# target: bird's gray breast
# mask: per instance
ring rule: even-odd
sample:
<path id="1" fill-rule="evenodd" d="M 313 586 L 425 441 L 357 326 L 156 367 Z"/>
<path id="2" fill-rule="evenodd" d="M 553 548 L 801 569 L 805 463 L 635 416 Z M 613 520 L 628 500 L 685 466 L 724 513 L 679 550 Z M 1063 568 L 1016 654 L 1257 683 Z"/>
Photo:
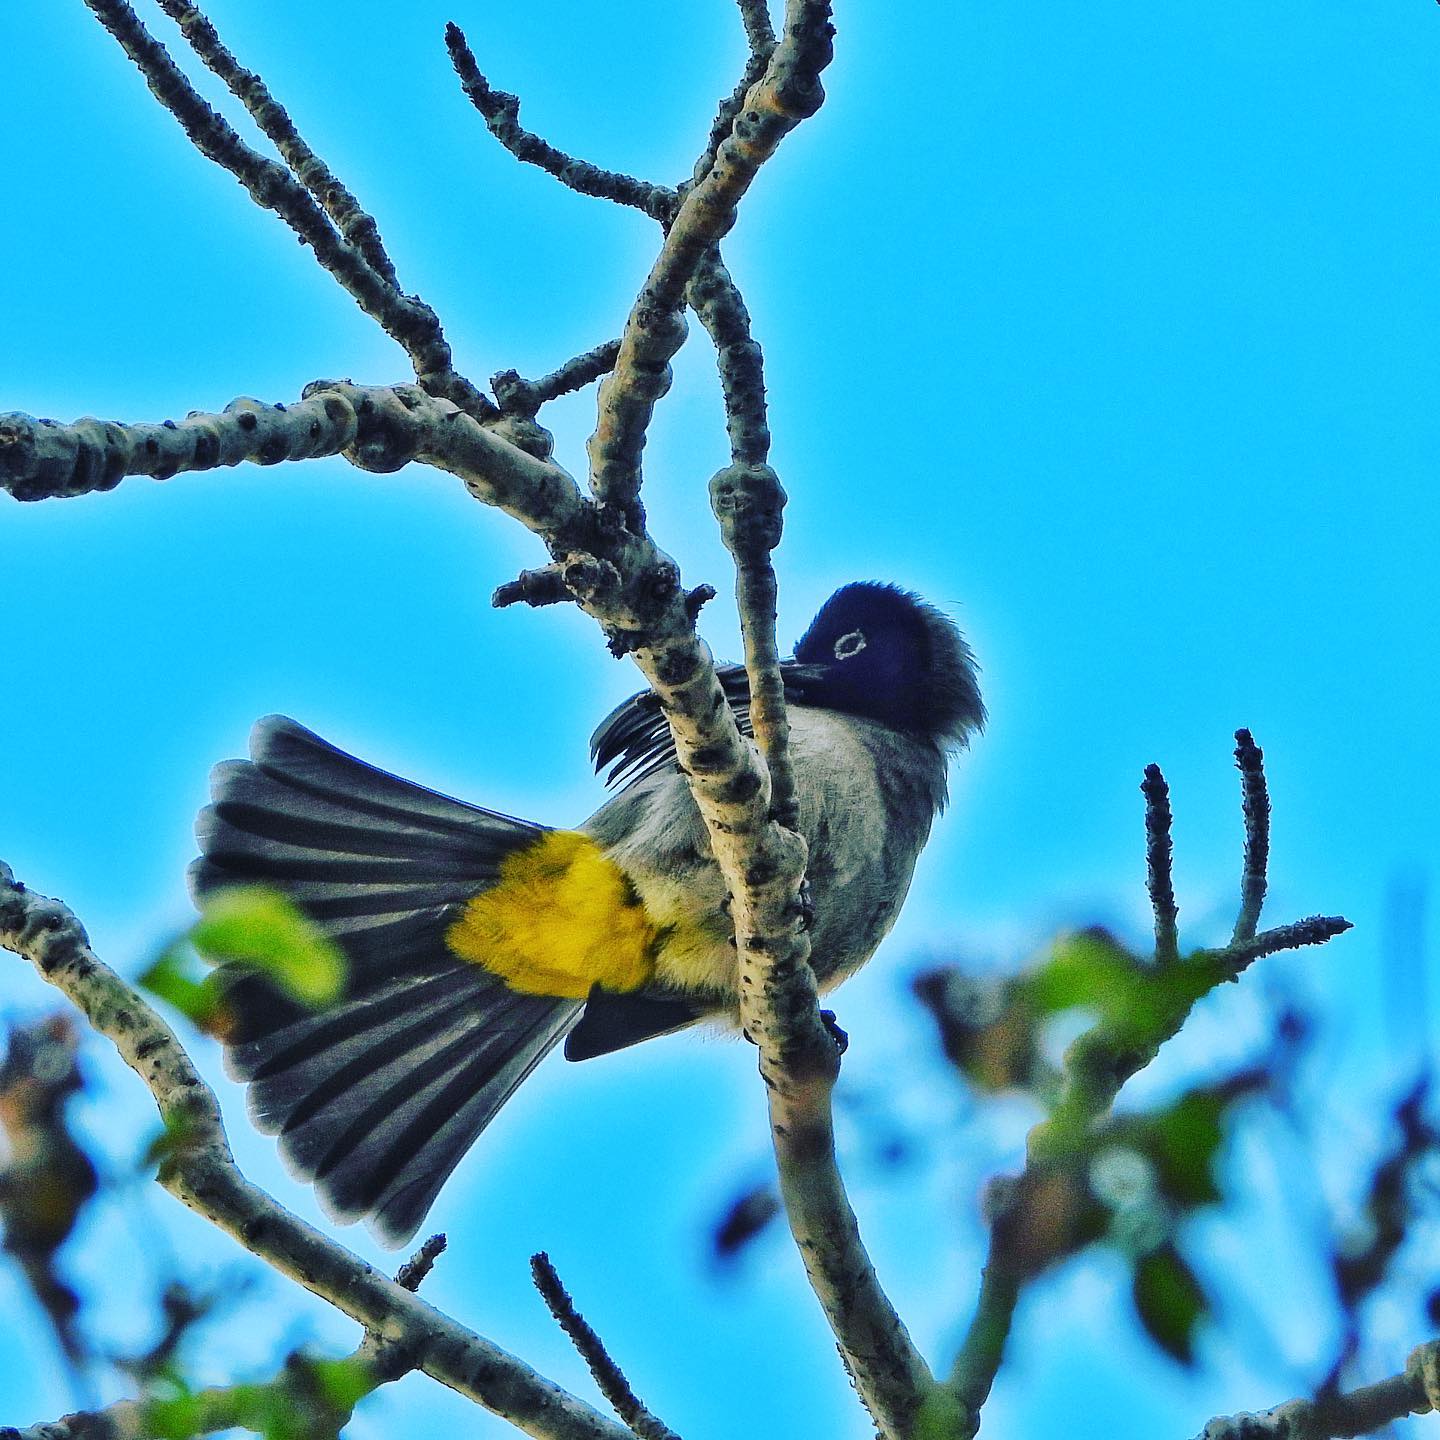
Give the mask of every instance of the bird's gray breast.
<path id="1" fill-rule="evenodd" d="M 895 919 L 944 792 L 945 759 L 934 743 L 900 734 L 874 721 L 793 704 L 789 711 L 801 830 L 809 845 L 808 875 L 814 911 L 811 960 L 823 989 L 833 985 L 868 959 Z M 711 855 L 707 833 L 682 774 L 671 770 L 647 777 L 615 797 L 582 826 L 626 873 L 662 934 L 655 979 L 663 986 L 723 1005 L 732 1004 L 737 989 L 736 958 L 724 884 Z"/>

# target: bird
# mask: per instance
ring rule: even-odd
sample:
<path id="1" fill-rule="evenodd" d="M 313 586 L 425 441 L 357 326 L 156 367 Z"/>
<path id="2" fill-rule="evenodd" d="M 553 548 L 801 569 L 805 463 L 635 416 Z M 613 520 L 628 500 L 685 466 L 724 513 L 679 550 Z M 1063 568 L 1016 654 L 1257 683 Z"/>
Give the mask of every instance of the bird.
<path id="1" fill-rule="evenodd" d="M 737 954 L 727 892 L 657 697 L 647 690 L 624 701 L 593 732 L 591 760 L 616 793 L 575 829 L 551 828 L 454 799 L 364 763 L 283 715 L 257 721 L 246 758 L 218 764 L 196 826 L 199 854 L 188 874 L 197 905 L 233 886 L 263 886 L 282 894 L 344 953 L 347 975 L 339 998 L 311 1009 L 243 962 L 221 962 L 214 974 L 224 998 L 226 1070 L 247 1087 L 249 1114 L 337 1224 L 363 1220 L 382 1246 L 398 1247 L 413 1237 L 455 1166 L 515 1089 L 556 1045 L 578 1062 L 698 1024 L 738 1030 Z M 947 763 L 985 724 L 974 655 L 954 623 L 939 609 L 896 585 L 865 580 L 840 587 L 825 603 L 782 666 L 801 832 L 807 843 L 811 961 L 822 993 L 861 967 L 892 926 L 947 790 Z M 716 674 L 743 733 L 750 733 L 745 667 L 725 664 Z"/>

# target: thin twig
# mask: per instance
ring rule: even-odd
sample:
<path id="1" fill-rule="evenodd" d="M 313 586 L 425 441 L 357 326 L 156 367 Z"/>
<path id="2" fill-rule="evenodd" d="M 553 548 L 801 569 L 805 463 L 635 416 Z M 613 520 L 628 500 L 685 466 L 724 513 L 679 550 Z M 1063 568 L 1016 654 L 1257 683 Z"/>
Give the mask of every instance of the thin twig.
<path id="1" fill-rule="evenodd" d="M 1428 1414 L 1440 1408 L 1440 1341 L 1432 1341 L 1412 1351 L 1404 1372 L 1342 1394 L 1296 1399 L 1259 1414 L 1244 1413 L 1211 1420 L 1195 1440 L 1342 1440 L 1372 1434 L 1408 1416 Z"/>
<path id="2" fill-rule="evenodd" d="M 1343 917 L 1317 915 L 1261 932 L 1249 940 L 1228 946 L 1218 951 L 1199 952 L 1192 958 L 1224 967 L 1226 978 L 1234 979 L 1254 961 L 1268 955 L 1307 946 L 1322 944 L 1352 928 L 1352 923 Z"/>
<path id="3" fill-rule="evenodd" d="M 233 53 L 225 46 L 212 22 L 189 0 L 158 0 L 161 7 L 177 25 L 194 52 L 240 101 L 262 132 L 271 140 L 292 172 L 323 207 L 346 240 L 362 254 L 376 272 L 399 292 L 399 282 L 373 217 L 366 212 L 355 197 L 305 141 L 285 109 L 274 99 L 260 75 L 240 65 Z"/>
<path id="4" fill-rule="evenodd" d="M 1263 764 L 1263 752 L 1247 728 L 1236 731 L 1235 759 L 1242 778 L 1242 800 L 1245 835 L 1240 911 L 1232 935 L 1232 943 L 1247 942 L 1255 936 L 1266 893 L 1270 834 L 1271 807 Z"/>
<path id="5" fill-rule="evenodd" d="M 613 368 L 621 344 L 616 338 L 579 355 L 532 383 L 538 405 L 580 389 L 598 379 Z"/>
<path id="6" fill-rule="evenodd" d="M 641 1440 L 680 1440 L 679 1436 L 650 1411 L 636 1395 L 619 1366 L 609 1354 L 599 1336 L 579 1312 L 547 1253 L 539 1252 L 530 1257 L 531 1274 L 536 1287 L 554 1318 L 585 1362 L 602 1393 L 625 1425 Z"/>
<path id="7" fill-rule="evenodd" d="M 1154 918 L 1155 956 L 1157 964 L 1171 964 L 1178 958 L 1179 950 L 1177 922 L 1178 910 L 1175 899 L 1172 874 L 1173 848 L 1171 832 L 1172 820 L 1168 786 L 1158 765 L 1151 764 L 1146 767 L 1141 788 L 1146 801 L 1145 818 L 1147 874 L 1147 886 Z"/>
<path id="8" fill-rule="evenodd" d="M 95 955 L 78 920 L 64 904 L 30 891 L 0 861 L 0 946 L 29 959 L 43 978 L 67 994 L 147 1085 L 174 1142 L 156 1177 L 161 1185 L 268 1263 L 415 1358 L 414 1366 L 543 1440 L 622 1440 L 626 1432 L 497 1346 L 466 1329 L 296 1217 L 245 1178 L 233 1162 L 216 1098 L 168 1027 L 143 998 Z"/>
<path id="9" fill-rule="evenodd" d="M 153 94 L 175 117 L 198 150 L 237 178 L 259 205 L 279 215 L 314 252 L 319 262 L 408 354 L 422 388 L 446 398 L 479 420 L 493 418 L 496 412 L 488 398 L 454 369 L 452 354 L 436 313 L 420 299 L 401 295 L 356 247 L 347 242 L 304 186 L 285 165 L 265 157 L 244 142 L 231 126 L 205 102 L 163 47 L 148 32 L 125 0 L 84 0 L 140 70 Z"/>
<path id="10" fill-rule="evenodd" d="M 589 444 L 591 487 L 602 504 L 613 507 L 632 529 L 644 523 L 640 501 L 642 448 L 654 405 L 670 384 L 670 361 L 685 339 L 683 312 L 686 288 L 710 247 L 732 227 L 739 203 L 761 167 L 788 133 L 819 108 L 824 96 L 819 76 L 831 58 L 833 31 L 828 0 L 787 0 L 784 38 L 774 47 L 761 78 L 749 89 L 743 114 L 736 118 L 704 176 L 689 189 L 676 213 L 659 254 L 628 316 L 614 370 L 601 385 L 598 424 Z"/>
<path id="11" fill-rule="evenodd" d="M 776 42 L 767 0 L 737 0 L 751 55 L 767 57 Z"/>
<path id="12" fill-rule="evenodd" d="M 771 440 L 768 424 L 762 349 L 752 337 L 750 315 L 736 283 L 722 259 L 717 245 L 711 248 L 687 290 L 687 301 L 709 334 L 715 347 L 733 464 L 762 466 L 768 458 Z"/>
<path id="13" fill-rule="evenodd" d="M 465 93 L 484 119 L 492 135 L 518 160 L 536 166 L 578 193 L 633 207 L 662 222 L 669 221 L 677 200 L 673 189 L 603 168 L 568 154 L 519 124 L 519 99 L 515 95 L 492 88 L 480 68 L 461 28 L 452 22 L 446 25 L 446 44 Z"/>
<path id="14" fill-rule="evenodd" d="M 396 1283 L 403 1288 L 415 1293 L 429 1274 L 439 1256 L 447 1249 L 447 1239 L 443 1233 L 437 1233 L 427 1238 L 411 1258 L 402 1265 L 396 1275 Z"/>
<path id="15" fill-rule="evenodd" d="M 967 1433 L 973 1434 L 978 1425 L 980 1412 L 989 1394 L 1003 1357 L 1022 1287 L 1022 1276 L 1002 1243 L 1003 1225 L 992 1224 L 988 1255 L 982 1273 L 979 1300 L 951 1372 L 950 1384 L 964 1408 L 969 1421 Z"/>
<path id="16" fill-rule="evenodd" d="M 504 608 L 519 603 L 534 607 L 542 607 L 567 601 L 572 598 L 561 567 L 551 565 L 522 571 L 518 577 L 497 587 L 492 595 L 491 603 L 494 608 Z"/>

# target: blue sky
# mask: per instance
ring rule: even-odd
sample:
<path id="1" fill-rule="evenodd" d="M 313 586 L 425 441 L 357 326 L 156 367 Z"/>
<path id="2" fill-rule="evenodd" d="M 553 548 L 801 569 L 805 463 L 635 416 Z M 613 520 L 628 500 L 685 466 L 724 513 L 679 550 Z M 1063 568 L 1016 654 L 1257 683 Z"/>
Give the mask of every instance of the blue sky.
<path id="1" fill-rule="evenodd" d="M 952 609 L 979 654 L 992 726 L 966 759 L 899 926 L 873 965 L 836 997 L 852 1042 L 845 1084 L 881 1095 L 934 1141 L 928 1163 L 896 1179 L 860 1174 L 856 1199 L 882 1273 L 928 1354 L 946 1364 L 975 1289 L 977 1181 L 1015 1160 L 1028 1115 L 1008 1108 L 962 1133 L 965 1099 L 937 1064 L 904 978 L 935 956 L 1010 969 L 1063 925 L 1101 919 L 1137 936 L 1144 924 L 1138 779 L 1146 761 L 1162 762 L 1175 792 L 1178 896 L 1189 942 L 1217 940 L 1230 920 L 1240 845 L 1230 734 L 1248 724 L 1267 751 L 1276 811 L 1271 919 L 1339 909 L 1357 930 L 1218 998 L 1158 1087 L 1251 1053 L 1263 1031 L 1257 993 L 1283 981 L 1327 1015 L 1316 1082 L 1333 1084 L 1318 1161 L 1295 1161 L 1265 1132 L 1236 1145 L 1234 1172 L 1258 1219 L 1204 1236 L 1213 1276 L 1239 1280 L 1199 1376 L 1181 1376 L 1131 1333 L 1118 1271 L 1075 1265 L 1031 1298 L 989 1422 L 997 1434 L 1050 1434 L 1058 1403 L 1073 1436 L 1192 1435 L 1210 1414 L 1284 1399 L 1325 1351 L 1322 1283 L 1272 1197 L 1283 1179 L 1338 1198 L 1380 1140 L 1365 1117 L 1435 1045 L 1434 1021 L 1386 965 L 1389 896 L 1433 884 L 1437 866 L 1436 451 L 1440 11 L 1307 0 L 1089 6 L 841 3 L 828 103 L 761 175 L 726 250 L 767 352 L 776 463 L 791 497 L 781 565 L 781 638 L 792 641 L 837 583 L 894 578 Z M 0 607 L 11 648 L 0 852 L 29 883 L 74 905 L 105 957 L 130 974 L 189 914 L 182 879 L 209 766 L 240 751 L 255 716 L 279 709 L 382 765 L 501 810 L 574 823 L 601 800 L 584 748 L 593 722 L 637 683 L 577 613 L 491 611 L 491 588 L 541 557 L 535 541 L 431 471 L 367 477 L 338 462 L 129 482 L 111 495 L 25 508 L 0 499 Z M 210 14 L 376 216 L 403 278 L 443 314 L 462 369 L 537 373 L 617 332 L 657 241 L 650 221 L 570 194 L 501 153 L 459 94 L 440 40 L 447 18 L 463 24 L 491 81 L 522 96 L 525 121 L 597 162 L 671 181 L 682 175 L 742 60 L 739 26 L 726 0 L 536 3 L 508 11 L 457 0 L 324 7 L 216 0 Z M 528 1286 L 526 1256 L 546 1247 L 651 1404 L 691 1440 L 733 1434 L 737 1415 L 787 1437 L 866 1435 L 792 1252 L 772 1235 L 727 1284 L 706 1271 L 704 1228 L 733 1185 L 767 1171 L 763 1107 L 746 1048 L 680 1037 L 582 1067 L 548 1063 L 483 1138 L 433 1213 L 455 1247 L 430 1282 L 431 1298 L 583 1394 L 589 1384 Z M 193 150 L 80 2 L 0 8 L 0 53 L 19 56 L 0 95 L 8 183 L 0 410 L 156 420 L 250 396 L 287 401 L 315 376 L 403 380 L 405 360 L 278 224 Z M 711 357 L 695 330 L 650 437 L 646 495 L 654 533 L 695 583 L 729 584 L 704 485 L 727 457 Z M 109 1298 L 101 1320 L 116 1337 L 134 1332 L 115 1268 L 152 1275 L 173 1249 L 190 1274 L 253 1272 L 227 1244 L 160 1195 L 136 1195 L 129 1214 L 98 1215 L 75 1260 Z M 308 1334 L 340 1347 L 353 1331 L 261 1276 L 201 1359 L 207 1380 L 236 1375 Z M 44 1338 L 29 1324 L 0 1360 L 0 1422 L 23 1424 L 70 1408 Z M 413 1378 L 362 1414 L 356 1434 L 506 1430 Z M 120 1167 L 151 1124 L 143 1093 L 97 1048 L 106 1093 L 85 1118 Z M 308 1217 L 317 1212 L 246 1123 L 209 1042 L 197 1041 L 248 1169 Z M 561 460 L 578 473 L 594 411 L 592 391 L 547 410 Z M 27 1013 L 51 998 L 16 962 L 6 969 L 0 1004 Z M 704 628 L 718 654 L 737 652 L 733 608 L 717 601 Z M 1419 1319 L 1400 1309 L 1381 1316 L 1399 1365 Z"/>

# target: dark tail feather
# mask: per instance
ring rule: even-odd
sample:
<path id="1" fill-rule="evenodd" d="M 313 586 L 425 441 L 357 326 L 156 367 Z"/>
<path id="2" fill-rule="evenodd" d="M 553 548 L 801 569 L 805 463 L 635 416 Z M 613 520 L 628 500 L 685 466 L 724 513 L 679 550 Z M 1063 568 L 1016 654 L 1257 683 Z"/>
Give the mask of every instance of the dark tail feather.
<path id="1" fill-rule="evenodd" d="M 448 1175 L 512 1092 L 566 1032 L 582 1008 L 582 1002 L 516 994 L 469 966 L 418 981 L 402 978 L 368 996 L 290 1024 L 268 1036 L 233 1047 L 226 1057 L 231 1074 L 249 1082 L 249 1107 L 259 1129 L 279 1136 L 281 1152 L 294 1172 L 314 1184 L 328 1214 L 341 1223 L 363 1218 L 383 1244 L 399 1247 L 415 1234 Z"/>
<path id="2" fill-rule="evenodd" d="M 261 883 L 286 893 L 345 952 L 349 964 L 345 997 L 319 1014 L 297 1004 L 255 973 L 220 967 L 227 984 L 227 1066 L 249 1085 L 249 1104 L 260 1129 L 279 1135 L 282 1154 L 299 1175 L 314 1182 L 328 1212 L 339 1221 L 365 1218 L 382 1242 L 400 1246 L 417 1230 L 446 1177 L 509 1095 L 573 1024 L 584 1002 L 516 994 L 477 966 L 456 959 L 443 937 L 466 902 L 495 882 L 503 859 L 543 835 L 544 828 L 471 806 L 369 767 L 284 717 L 267 717 L 251 734 L 251 761 L 226 762 L 214 771 L 212 805 L 201 812 L 197 829 L 202 855 L 190 869 L 196 899 L 224 886 Z"/>

